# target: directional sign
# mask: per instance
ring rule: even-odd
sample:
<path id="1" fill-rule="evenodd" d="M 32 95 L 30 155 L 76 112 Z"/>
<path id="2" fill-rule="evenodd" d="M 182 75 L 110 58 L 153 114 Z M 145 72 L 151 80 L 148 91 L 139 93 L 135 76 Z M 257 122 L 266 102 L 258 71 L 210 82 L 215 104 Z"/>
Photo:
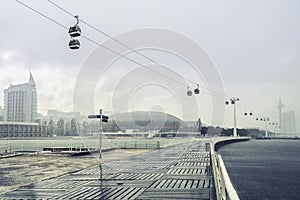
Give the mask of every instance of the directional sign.
<path id="1" fill-rule="evenodd" d="M 108 116 L 104 115 L 102 115 L 102 122 L 103 122 L 107 123 L 109 118 Z M 101 117 L 101 115 L 89 115 L 88 118 L 91 119 L 96 118 L 100 119 Z"/>
<path id="2" fill-rule="evenodd" d="M 101 118 L 101 115 L 90 115 L 87 117 L 91 119 L 92 118 Z M 108 120 L 110 118 L 108 116 L 104 115 L 102 115 L 102 119 L 104 119 Z"/>

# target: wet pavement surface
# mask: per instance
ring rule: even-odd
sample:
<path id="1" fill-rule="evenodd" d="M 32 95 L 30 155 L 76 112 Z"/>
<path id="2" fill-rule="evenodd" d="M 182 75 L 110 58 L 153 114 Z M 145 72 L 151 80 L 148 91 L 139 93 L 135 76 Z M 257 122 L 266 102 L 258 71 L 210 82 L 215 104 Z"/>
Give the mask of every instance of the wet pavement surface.
<path id="1" fill-rule="evenodd" d="M 214 188 L 210 162 L 210 153 L 205 151 L 205 144 L 203 140 L 194 140 L 142 154 L 129 157 L 121 160 L 117 160 L 104 163 L 81 170 L 23 186 L 15 190 L 5 193 L 0 196 L 1 199 L 13 199 L 17 198 L 30 199 L 214 199 Z"/>

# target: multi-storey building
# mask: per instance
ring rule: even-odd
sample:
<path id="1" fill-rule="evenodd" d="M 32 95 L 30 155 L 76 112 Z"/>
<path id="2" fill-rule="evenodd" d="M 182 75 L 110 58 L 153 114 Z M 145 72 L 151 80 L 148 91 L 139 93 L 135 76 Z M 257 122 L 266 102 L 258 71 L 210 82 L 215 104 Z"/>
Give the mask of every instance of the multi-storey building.
<path id="1" fill-rule="evenodd" d="M 37 116 L 37 94 L 35 82 L 31 73 L 30 72 L 30 77 L 28 82 L 23 84 L 14 85 L 10 85 L 9 88 L 4 90 L 4 121 L 19 122 L 36 122 Z"/>
<path id="2" fill-rule="evenodd" d="M 283 131 L 287 133 L 295 133 L 296 131 L 296 125 L 295 112 L 293 111 L 289 111 L 291 112 L 284 112 L 283 115 Z"/>

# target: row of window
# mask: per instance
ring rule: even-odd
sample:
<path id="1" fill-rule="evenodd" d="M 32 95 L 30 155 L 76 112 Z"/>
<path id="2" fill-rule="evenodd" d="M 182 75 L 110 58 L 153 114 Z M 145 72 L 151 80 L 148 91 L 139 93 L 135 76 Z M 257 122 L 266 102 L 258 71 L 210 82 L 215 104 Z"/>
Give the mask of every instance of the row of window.
<path id="1" fill-rule="evenodd" d="M 47 136 L 50 134 L 45 132 L 43 133 L 24 133 L 26 134 L 20 133 L 1 133 L 0 131 L 0 137 L 42 137 Z"/>
<path id="2" fill-rule="evenodd" d="M 45 132 L 47 129 L 47 127 L 38 127 L 24 126 L 20 126 L 16 125 L 18 126 L 4 125 L 0 125 L 0 132 Z"/>

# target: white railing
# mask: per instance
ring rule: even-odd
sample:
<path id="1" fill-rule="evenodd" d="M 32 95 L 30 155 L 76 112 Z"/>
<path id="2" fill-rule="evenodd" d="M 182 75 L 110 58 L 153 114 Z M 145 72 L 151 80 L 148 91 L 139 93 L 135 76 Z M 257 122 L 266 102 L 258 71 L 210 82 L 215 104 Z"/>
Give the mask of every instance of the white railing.
<path id="1" fill-rule="evenodd" d="M 228 200 L 226 199 L 233 200 L 239 200 L 239 198 L 236 191 L 233 186 L 227 172 L 226 168 L 222 159 L 221 155 L 218 155 L 214 150 L 214 145 L 211 145 L 211 158 L 214 181 L 216 190 L 216 194 L 217 200 Z"/>

